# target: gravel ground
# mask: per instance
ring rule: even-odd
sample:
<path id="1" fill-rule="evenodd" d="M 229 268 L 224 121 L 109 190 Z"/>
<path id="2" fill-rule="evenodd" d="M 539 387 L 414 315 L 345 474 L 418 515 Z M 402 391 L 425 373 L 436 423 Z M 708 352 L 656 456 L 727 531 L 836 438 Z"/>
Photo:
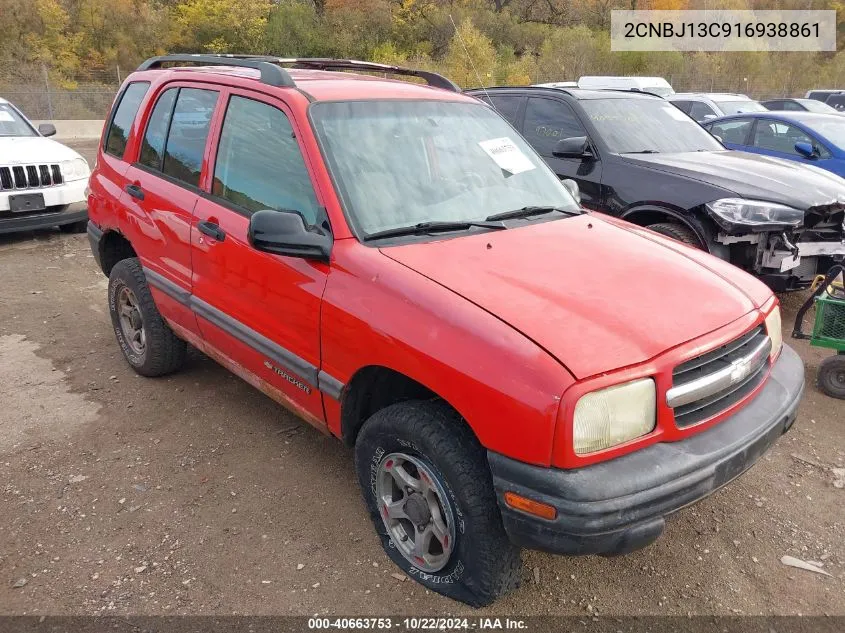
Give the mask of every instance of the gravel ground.
<path id="1" fill-rule="evenodd" d="M 358 493 L 349 449 L 300 422 L 257 391 L 201 355 L 192 353 L 183 372 L 160 380 L 137 377 L 120 356 L 106 310 L 106 281 L 91 258 L 85 236 L 43 232 L 0 237 L 0 499 L 0 614 L 460 614 L 600 614 L 845 614 L 845 489 L 833 485 L 845 464 L 845 404 L 826 397 L 809 383 L 796 426 L 745 476 L 701 503 L 673 517 L 660 541 L 645 550 L 620 558 L 565 558 L 530 552 L 524 554 L 523 587 L 487 609 L 475 611 L 431 593 L 401 576 L 381 551 Z M 806 365 L 811 382 L 825 353 L 793 340 Z M 815 574 L 781 564 L 784 554 L 818 563 L 828 575 Z M 783 296 L 786 330 L 802 296 Z M 91 157 L 92 143 L 78 147 Z"/>

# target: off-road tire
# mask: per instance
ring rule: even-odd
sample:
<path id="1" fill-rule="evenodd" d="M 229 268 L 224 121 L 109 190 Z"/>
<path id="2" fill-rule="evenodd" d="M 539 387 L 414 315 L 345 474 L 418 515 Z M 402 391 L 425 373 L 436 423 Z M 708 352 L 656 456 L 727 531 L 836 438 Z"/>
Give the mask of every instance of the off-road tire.
<path id="1" fill-rule="evenodd" d="M 80 221 L 67 224 L 63 224 L 58 226 L 59 229 L 62 233 L 71 234 L 83 233 L 87 231 L 87 221 Z"/>
<path id="2" fill-rule="evenodd" d="M 377 533 L 387 554 L 405 573 L 428 589 L 475 607 L 487 606 L 498 597 L 519 586 L 521 578 L 521 550 L 510 543 L 503 526 L 485 450 L 460 416 L 442 401 L 406 401 L 381 409 L 366 421 L 357 438 L 355 446 L 355 464 L 360 486 Z M 422 461 L 445 491 L 456 526 L 455 544 L 447 563 L 441 570 L 431 573 L 423 572 L 406 559 L 392 542 L 381 516 L 376 491 L 376 477 L 384 457 L 399 451 Z"/>
<path id="3" fill-rule="evenodd" d="M 701 248 L 701 241 L 692 229 L 679 223 L 658 223 L 647 226 L 648 229 L 681 242 L 697 248 Z"/>
<path id="4" fill-rule="evenodd" d="M 113 267 L 109 276 L 108 297 L 110 315 L 117 340 L 128 363 L 138 374 L 149 377 L 155 377 L 172 373 L 181 367 L 186 356 L 187 344 L 176 336 L 163 319 L 155 304 L 138 258 L 128 258 L 120 261 Z M 145 351 L 140 354 L 135 352 L 127 340 L 121 327 L 117 304 L 117 299 L 122 289 L 127 287 L 134 293 L 143 322 L 146 339 Z"/>
<path id="5" fill-rule="evenodd" d="M 818 372 L 817 379 L 818 385 L 821 391 L 829 396 L 840 399 L 845 399 L 845 355 L 841 354 L 826 357 L 821 363 Z"/>

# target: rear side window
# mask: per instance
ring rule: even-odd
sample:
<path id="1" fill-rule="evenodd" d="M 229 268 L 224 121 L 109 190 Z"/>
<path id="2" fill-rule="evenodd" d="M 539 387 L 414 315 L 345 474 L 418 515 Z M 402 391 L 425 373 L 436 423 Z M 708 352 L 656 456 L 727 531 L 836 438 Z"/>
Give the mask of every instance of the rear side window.
<path id="1" fill-rule="evenodd" d="M 689 115 L 692 104 L 693 103 L 689 101 L 677 100 L 672 100 L 671 103 Z"/>
<path id="2" fill-rule="evenodd" d="M 541 155 L 551 156 L 555 146 L 559 140 L 572 137 L 587 136 L 586 131 L 568 104 L 561 101 L 542 98 L 529 98 L 526 108 L 523 135 Z"/>
<path id="3" fill-rule="evenodd" d="M 716 114 L 714 110 L 708 105 L 702 102 L 692 102 L 689 112 L 690 116 L 697 121 L 703 121 L 706 116 L 715 116 Z"/>
<path id="4" fill-rule="evenodd" d="M 164 157 L 164 148 L 174 103 L 179 90 L 177 87 L 165 91 L 159 98 L 150 116 L 141 149 L 139 163 L 148 167 L 161 171 Z"/>
<path id="5" fill-rule="evenodd" d="M 149 87 L 149 82 L 133 82 L 128 85 L 119 100 L 111 120 L 104 147 L 104 151 L 109 154 L 122 159 L 124 155 L 130 129 L 138 111 L 140 105 Z"/>
<path id="6" fill-rule="evenodd" d="M 306 224 L 317 225 L 320 218 L 320 210 L 313 187 L 289 120 L 281 110 L 268 104 L 239 96 L 232 96 L 226 112 L 219 143 L 212 188 L 213 195 L 224 199 L 249 212 L 267 209 L 296 211 L 302 216 Z"/>
<path id="7" fill-rule="evenodd" d="M 163 173 L 196 187 L 199 183 L 201 166 L 212 115 L 217 101 L 218 93 L 214 91 L 189 88 L 181 88 L 174 108 L 164 156 Z"/>
<path id="8" fill-rule="evenodd" d="M 732 120 L 721 122 L 708 127 L 708 129 L 712 134 L 720 139 L 724 143 L 743 145 L 747 145 L 747 138 L 753 123 L 752 119 L 741 119 L 739 120 Z"/>
<path id="9" fill-rule="evenodd" d="M 161 94 L 149 118 L 138 163 L 193 186 L 198 186 L 203 157 L 211 121 L 218 95 L 217 91 L 189 88 L 171 88 Z"/>
<path id="10" fill-rule="evenodd" d="M 519 111 L 523 98 L 519 96 L 509 96 L 495 95 L 497 96 L 481 97 L 484 101 L 493 106 L 496 111 L 513 125 L 517 126 L 517 119 Z"/>

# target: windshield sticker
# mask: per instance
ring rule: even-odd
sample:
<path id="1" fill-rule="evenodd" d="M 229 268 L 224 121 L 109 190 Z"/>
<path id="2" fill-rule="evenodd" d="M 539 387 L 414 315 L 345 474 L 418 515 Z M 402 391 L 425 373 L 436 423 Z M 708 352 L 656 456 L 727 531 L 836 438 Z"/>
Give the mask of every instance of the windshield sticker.
<path id="1" fill-rule="evenodd" d="M 514 143 L 508 136 L 479 142 L 478 144 L 482 149 L 486 153 L 491 157 L 502 170 L 512 175 L 535 169 L 536 167 L 531 161 Z"/>
<path id="2" fill-rule="evenodd" d="M 14 118 L 12 116 L 8 111 L 1 109 L 0 110 L 0 121 L 13 122 L 14 122 Z"/>
<path id="3" fill-rule="evenodd" d="M 665 111 L 673 118 L 680 121 L 696 122 L 688 116 L 675 106 L 668 105 L 663 107 L 664 111 Z"/>

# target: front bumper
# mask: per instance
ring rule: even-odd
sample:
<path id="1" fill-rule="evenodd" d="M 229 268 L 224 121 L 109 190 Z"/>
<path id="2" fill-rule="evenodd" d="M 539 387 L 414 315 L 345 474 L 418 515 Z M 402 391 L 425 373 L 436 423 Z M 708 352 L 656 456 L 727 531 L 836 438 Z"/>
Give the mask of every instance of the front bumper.
<path id="1" fill-rule="evenodd" d="M 0 213 L 0 234 L 39 229 L 85 221 L 88 216 L 87 203 L 83 201 L 70 204 L 64 207 L 58 207 L 57 210 L 52 210 L 24 215 L 4 213 Z"/>
<path id="2" fill-rule="evenodd" d="M 87 220 L 87 202 L 85 192 L 87 185 L 87 179 L 81 179 L 53 187 L 12 190 L 5 190 L 0 193 L 0 234 L 46 228 L 79 222 Z M 40 192 L 44 197 L 44 202 L 47 209 L 43 211 L 23 214 L 10 212 L 9 196 L 19 194 L 31 194 Z"/>
<path id="3" fill-rule="evenodd" d="M 765 385 L 752 401 L 735 414 L 707 430 L 677 442 L 656 444 L 612 460 L 579 469 L 565 470 L 532 466 L 489 451 L 488 458 L 506 531 L 514 545 L 569 555 L 593 554 L 610 555 L 624 554 L 646 546 L 658 538 L 664 529 L 666 516 L 709 495 L 750 468 L 794 422 L 804 385 L 804 369 L 802 361 L 790 347 L 785 346 Z M 555 520 L 542 519 L 511 508 L 504 503 L 503 496 L 507 490 L 553 506 L 558 510 Z"/>

